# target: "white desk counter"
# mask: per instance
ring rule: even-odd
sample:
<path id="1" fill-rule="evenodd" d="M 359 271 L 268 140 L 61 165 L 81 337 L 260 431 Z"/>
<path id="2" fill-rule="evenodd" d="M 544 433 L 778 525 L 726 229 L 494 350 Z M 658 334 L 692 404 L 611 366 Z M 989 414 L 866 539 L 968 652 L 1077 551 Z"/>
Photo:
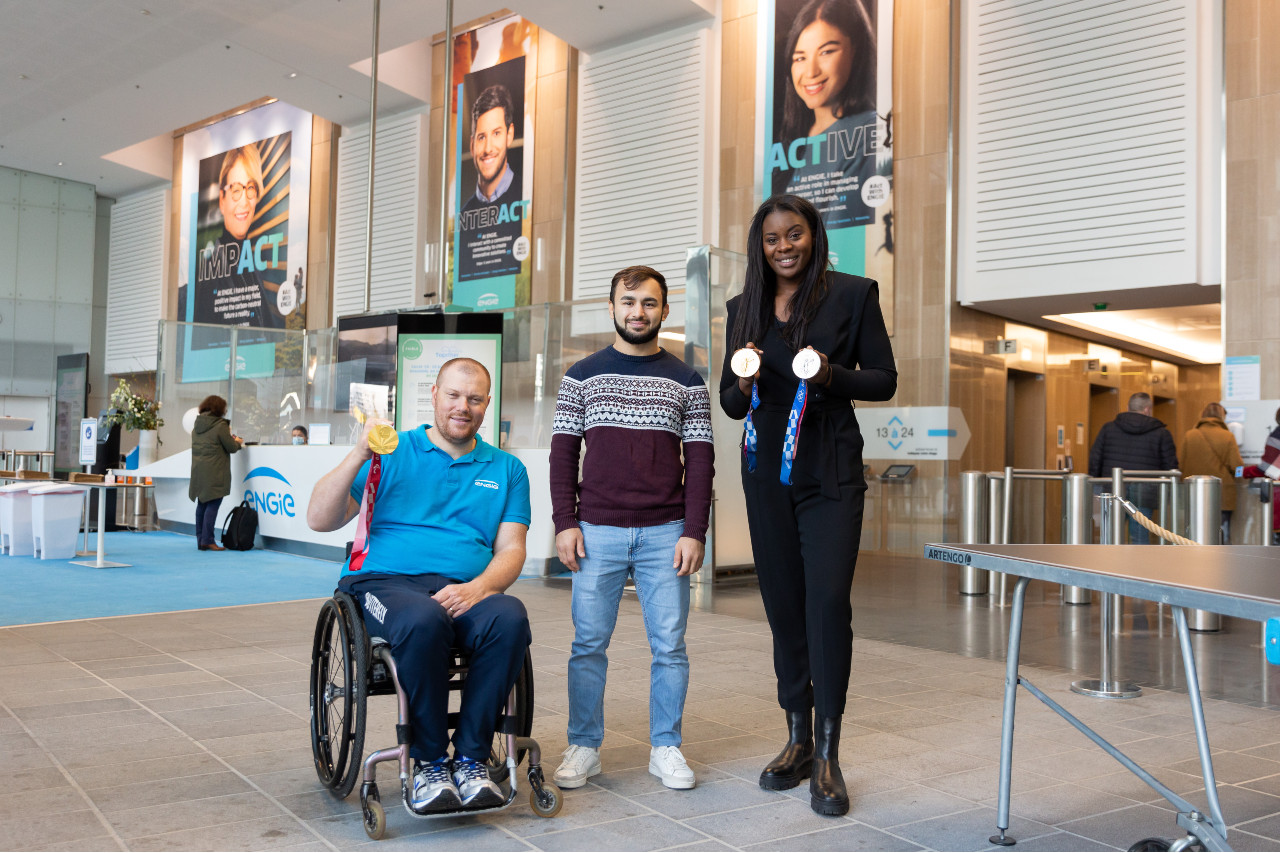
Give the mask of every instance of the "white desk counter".
<path id="1" fill-rule="evenodd" d="M 231 455 L 232 491 L 221 503 L 216 523 L 219 541 L 223 522 L 233 507 L 248 499 L 258 511 L 260 547 L 339 561 L 345 557 L 345 544 L 355 538 L 356 520 L 334 532 L 322 533 L 311 530 L 306 524 L 306 508 L 315 484 L 347 455 L 351 446 L 317 445 L 254 445 Z M 152 478 L 159 527 L 195 535 L 195 502 L 188 498 L 192 451 L 187 449 L 129 473 Z M 512 450 L 527 467 L 530 480 L 533 519 L 527 542 L 527 555 L 522 574 L 542 576 L 555 553 L 549 494 L 548 449 Z"/>

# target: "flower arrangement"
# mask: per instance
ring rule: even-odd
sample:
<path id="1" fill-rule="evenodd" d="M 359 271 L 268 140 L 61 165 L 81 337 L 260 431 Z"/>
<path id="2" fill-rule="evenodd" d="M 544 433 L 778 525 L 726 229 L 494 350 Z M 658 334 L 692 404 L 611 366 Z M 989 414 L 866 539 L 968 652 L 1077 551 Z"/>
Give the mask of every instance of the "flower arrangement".
<path id="1" fill-rule="evenodd" d="M 122 424 L 126 430 L 156 430 L 164 425 L 164 420 L 158 416 L 160 404 L 142 395 L 133 393 L 125 381 L 121 379 L 118 386 L 112 393 L 110 399 L 110 410 L 107 417 L 108 424 Z"/>

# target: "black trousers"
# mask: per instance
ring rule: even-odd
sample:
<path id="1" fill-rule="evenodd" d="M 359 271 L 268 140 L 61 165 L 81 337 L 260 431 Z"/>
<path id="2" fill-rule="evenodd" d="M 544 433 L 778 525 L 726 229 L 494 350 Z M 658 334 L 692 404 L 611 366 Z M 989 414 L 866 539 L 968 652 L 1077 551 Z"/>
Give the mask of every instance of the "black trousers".
<path id="1" fill-rule="evenodd" d="M 344 578 L 339 586 L 354 596 L 362 608 L 368 633 L 388 641 L 409 706 L 412 735 L 410 754 L 421 761 L 433 761 L 447 755 L 450 740 L 447 729 L 449 647 L 456 645 L 470 651 L 470 665 L 461 701 L 459 724 L 452 737 L 455 754 L 484 762 L 489 757 L 496 723 L 522 667 L 531 636 L 527 613 L 520 599 L 503 594 L 491 595 L 457 618 L 450 617 L 444 607 L 432 598 L 436 591 L 456 581 L 437 575 L 377 575 Z"/>
<path id="2" fill-rule="evenodd" d="M 866 486 L 862 482 L 839 486 L 839 501 L 821 495 L 819 481 L 797 470 L 790 487 L 759 470 L 754 474 L 742 473 L 751 540 L 760 590 L 772 634 L 779 703 L 787 712 L 814 709 L 820 716 L 837 717 L 843 714 L 850 675 L 852 651 L 852 626 L 851 587 L 859 548 Z"/>
<path id="3" fill-rule="evenodd" d="M 196 518 L 197 544 L 201 546 L 216 544 L 216 535 L 215 522 L 222 498 L 218 498 L 211 501 L 197 501 Z"/>

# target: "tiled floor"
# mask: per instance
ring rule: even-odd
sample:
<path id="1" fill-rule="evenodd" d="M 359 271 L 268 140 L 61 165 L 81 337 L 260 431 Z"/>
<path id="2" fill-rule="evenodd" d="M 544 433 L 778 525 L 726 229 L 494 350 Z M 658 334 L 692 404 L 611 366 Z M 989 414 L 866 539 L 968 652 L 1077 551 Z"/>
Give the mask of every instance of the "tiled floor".
<path id="1" fill-rule="evenodd" d="M 770 793 L 756 786 L 757 773 L 783 742 L 782 716 L 775 704 L 769 635 L 747 588 L 719 590 L 714 609 L 690 616 L 692 680 L 685 721 L 685 750 L 700 779 L 694 791 L 669 791 L 647 773 L 647 646 L 635 598 L 625 599 L 611 653 L 603 774 L 567 796 L 558 818 L 537 819 L 525 803 L 486 817 L 419 822 L 388 801 L 388 836 L 375 844 L 363 834 L 356 795 L 337 803 L 316 783 L 307 736 L 307 675 L 316 601 L 0 629 L 0 767 L 8 787 L 0 803 L 0 849 L 730 850 L 983 850 L 994 829 L 1002 674 L 998 612 L 957 603 L 937 582 L 912 591 L 910 570 L 865 562 L 854 594 L 877 602 L 875 618 L 861 616 L 860 634 L 892 632 L 891 624 L 933 623 L 937 630 L 904 631 L 898 642 L 859 636 L 841 750 L 853 802 L 848 818 L 822 818 L 809 809 L 806 790 Z M 1027 694 L 1020 694 L 1012 799 L 1014 850 L 1120 850 L 1144 836 L 1175 834 L 1171 812 L 1156 795 Z M 1280 848 L 1280 714 L 1241 688 L 1240 701 L 1207 700 L 1209 727 L 1231 842 L 1238 850 Z M 1130 753 L 1177 792 L 1204 802 L 1185 694 L 1154 689 L 1128 703 L 1091 700 L 1069 693 L 1071 654 L 1040 652 L 1023 673 Z M 525 581 L 516 587 L 534 621 L 537 714 L 534 729 L 552 769 L 565 745 L 566 663 L 572 633 L 566 584 Z M 394 699 L 372 699 L 368 749 L 393 744 Z M 1059 608 L 1045 606 L 1030 630 L 1049 648 Z M 971 642 L 946 641 L 955 625 L 967 625 Z M 1081 652 L 1085 674 L 1095 656 Z"/>

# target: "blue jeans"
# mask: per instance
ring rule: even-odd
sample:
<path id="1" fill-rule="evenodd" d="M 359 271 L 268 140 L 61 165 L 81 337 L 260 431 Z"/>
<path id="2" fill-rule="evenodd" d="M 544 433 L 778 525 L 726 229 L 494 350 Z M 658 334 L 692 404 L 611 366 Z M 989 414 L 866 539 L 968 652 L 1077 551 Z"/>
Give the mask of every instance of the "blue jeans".
<path id="1" fill-rule="evenodd" d="M 578 558 L 579 570 L 573 577 L 571 610 L 576 633 L 568 665 L 569 715 L 567 733 L 569 744 L 599 748 L 604 738 L 603 703 L 608 662 L 606 652 L 614 630 L 626 577 L 633 574 L 652 656 L 650 680 L 650 738 L 652 746 L 679 746 L 689 673 L 685 636 L 689 607 L 690 577 L 678 577 L 673 566 L 675 547 L 684 530 L 683 520 L 650 527 L 627 528 L 580 523 L 586 556 Z"/>

